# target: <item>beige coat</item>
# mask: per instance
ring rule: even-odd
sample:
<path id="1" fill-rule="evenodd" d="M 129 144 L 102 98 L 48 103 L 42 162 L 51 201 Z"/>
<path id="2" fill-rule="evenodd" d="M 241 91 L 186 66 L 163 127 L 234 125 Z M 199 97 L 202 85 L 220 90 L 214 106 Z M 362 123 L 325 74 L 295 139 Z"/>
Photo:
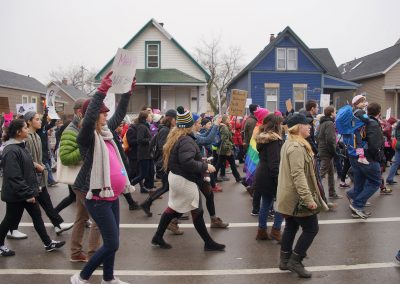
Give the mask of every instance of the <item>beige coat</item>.
<path id="1" fill-rule="evenodd" d="M 311 216 L 322 211 L 327 211 L 328 207 L 322 199 L 319 191 L 313 165 L 313 157 L 309 155 L 304 145 L 296 141 L 286 141 L 281 150 L 281 158 L 279 170 L 277 196 L 277 211 L 285 215 L 301 217 Z M 317 210 L 308 210 L 305 206 L 315 200 L 317 206 Z M 299 204 L 304 205 L 302 208 Z"/>

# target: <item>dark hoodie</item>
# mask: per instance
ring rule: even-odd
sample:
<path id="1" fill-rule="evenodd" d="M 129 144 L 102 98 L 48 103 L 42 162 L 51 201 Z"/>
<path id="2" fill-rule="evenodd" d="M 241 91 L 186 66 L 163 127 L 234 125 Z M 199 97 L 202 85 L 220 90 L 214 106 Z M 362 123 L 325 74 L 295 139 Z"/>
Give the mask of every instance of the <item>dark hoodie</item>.
<path id="1" fill-rule="evenodd" d="M 317 145 L 315 138 L 315 131 L 314 122 L 314 118 L 311 114 L 310 112 L 306 112 L 306 117 L 311 121 L 310 124 L 311 127 L 310 132 L 310 136 L 305 139 L 310 143 L 310 144 L 314 153 L 314 154 L 318 154 L 318 150 Z"/>
<path id="2" fill-rule="evenodd" d="M 336 132 L 334 124 L 334 119 L 331 117 L 322 116 L 324 117 L 321 117 L 320 122 L 317 138 L 319 156 L 322 158 L 333 158 L 336 154 Z"/>

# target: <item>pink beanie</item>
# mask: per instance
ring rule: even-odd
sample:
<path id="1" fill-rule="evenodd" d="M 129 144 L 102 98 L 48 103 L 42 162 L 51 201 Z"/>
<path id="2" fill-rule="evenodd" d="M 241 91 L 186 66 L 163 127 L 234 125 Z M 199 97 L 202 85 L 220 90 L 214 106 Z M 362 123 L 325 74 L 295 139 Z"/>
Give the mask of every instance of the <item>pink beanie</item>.
<path id="1" fill-rule="evenodd" d="M 269 114 L 269 111 L 267 109 L 259 107 L 255 112 L 254 110 L 254 116 L 258 119 L 256 120 L 260 123 L 262 123 L 263 119 Z"/>
<path id="2" fill-rule="evenodd" d="M 283 116 L 281 112 L 279 110 L 275 110 L 274 114 L 278 116 L 282 116 L 281 117 Z"/>

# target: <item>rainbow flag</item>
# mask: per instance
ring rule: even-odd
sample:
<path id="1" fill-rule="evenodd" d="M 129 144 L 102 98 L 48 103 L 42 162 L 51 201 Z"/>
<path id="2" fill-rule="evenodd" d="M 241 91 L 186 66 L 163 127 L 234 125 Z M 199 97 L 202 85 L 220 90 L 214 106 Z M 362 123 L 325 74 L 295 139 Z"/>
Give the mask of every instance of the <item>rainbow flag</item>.
<path id="1" fill-rule="evenodd" d="M 257 150 L 256 145 L 257 144 L 255 138 L 259 132 L 259 126 L 262 124 L 257 123 L 255 128 L 254 129 L 246 155 L 245 162 L 245 169 L 246 175 L 245 179 L 247 184 L 250 185 L 252 184 L 256 169 L 259 162 L 259 154 Z"/>

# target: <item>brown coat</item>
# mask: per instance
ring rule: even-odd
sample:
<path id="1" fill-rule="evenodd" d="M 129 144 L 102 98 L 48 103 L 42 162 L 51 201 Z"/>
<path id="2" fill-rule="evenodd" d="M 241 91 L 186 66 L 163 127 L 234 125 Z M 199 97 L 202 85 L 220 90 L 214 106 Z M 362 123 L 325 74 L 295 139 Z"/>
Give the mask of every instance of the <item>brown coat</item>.
<path id="1" fill-rule="evenodd" d="M 296 141 L 289 140 L 284 143 L 281 152 L 281 158 L 279 170 L 277 196 L 277 211 L 284 215 L 302 217 L 310 216 L 321 211 L 327 211 L 328 207 L 322 199 L 319 191 L 313 165 L 313 157 L 309 155 L 304 145 Z M 307 208 L 298 206 L 299 204 L 308 205 L 313 201 L 315 201 L 317 205 L 317 210 L 308 210 Z"/>

